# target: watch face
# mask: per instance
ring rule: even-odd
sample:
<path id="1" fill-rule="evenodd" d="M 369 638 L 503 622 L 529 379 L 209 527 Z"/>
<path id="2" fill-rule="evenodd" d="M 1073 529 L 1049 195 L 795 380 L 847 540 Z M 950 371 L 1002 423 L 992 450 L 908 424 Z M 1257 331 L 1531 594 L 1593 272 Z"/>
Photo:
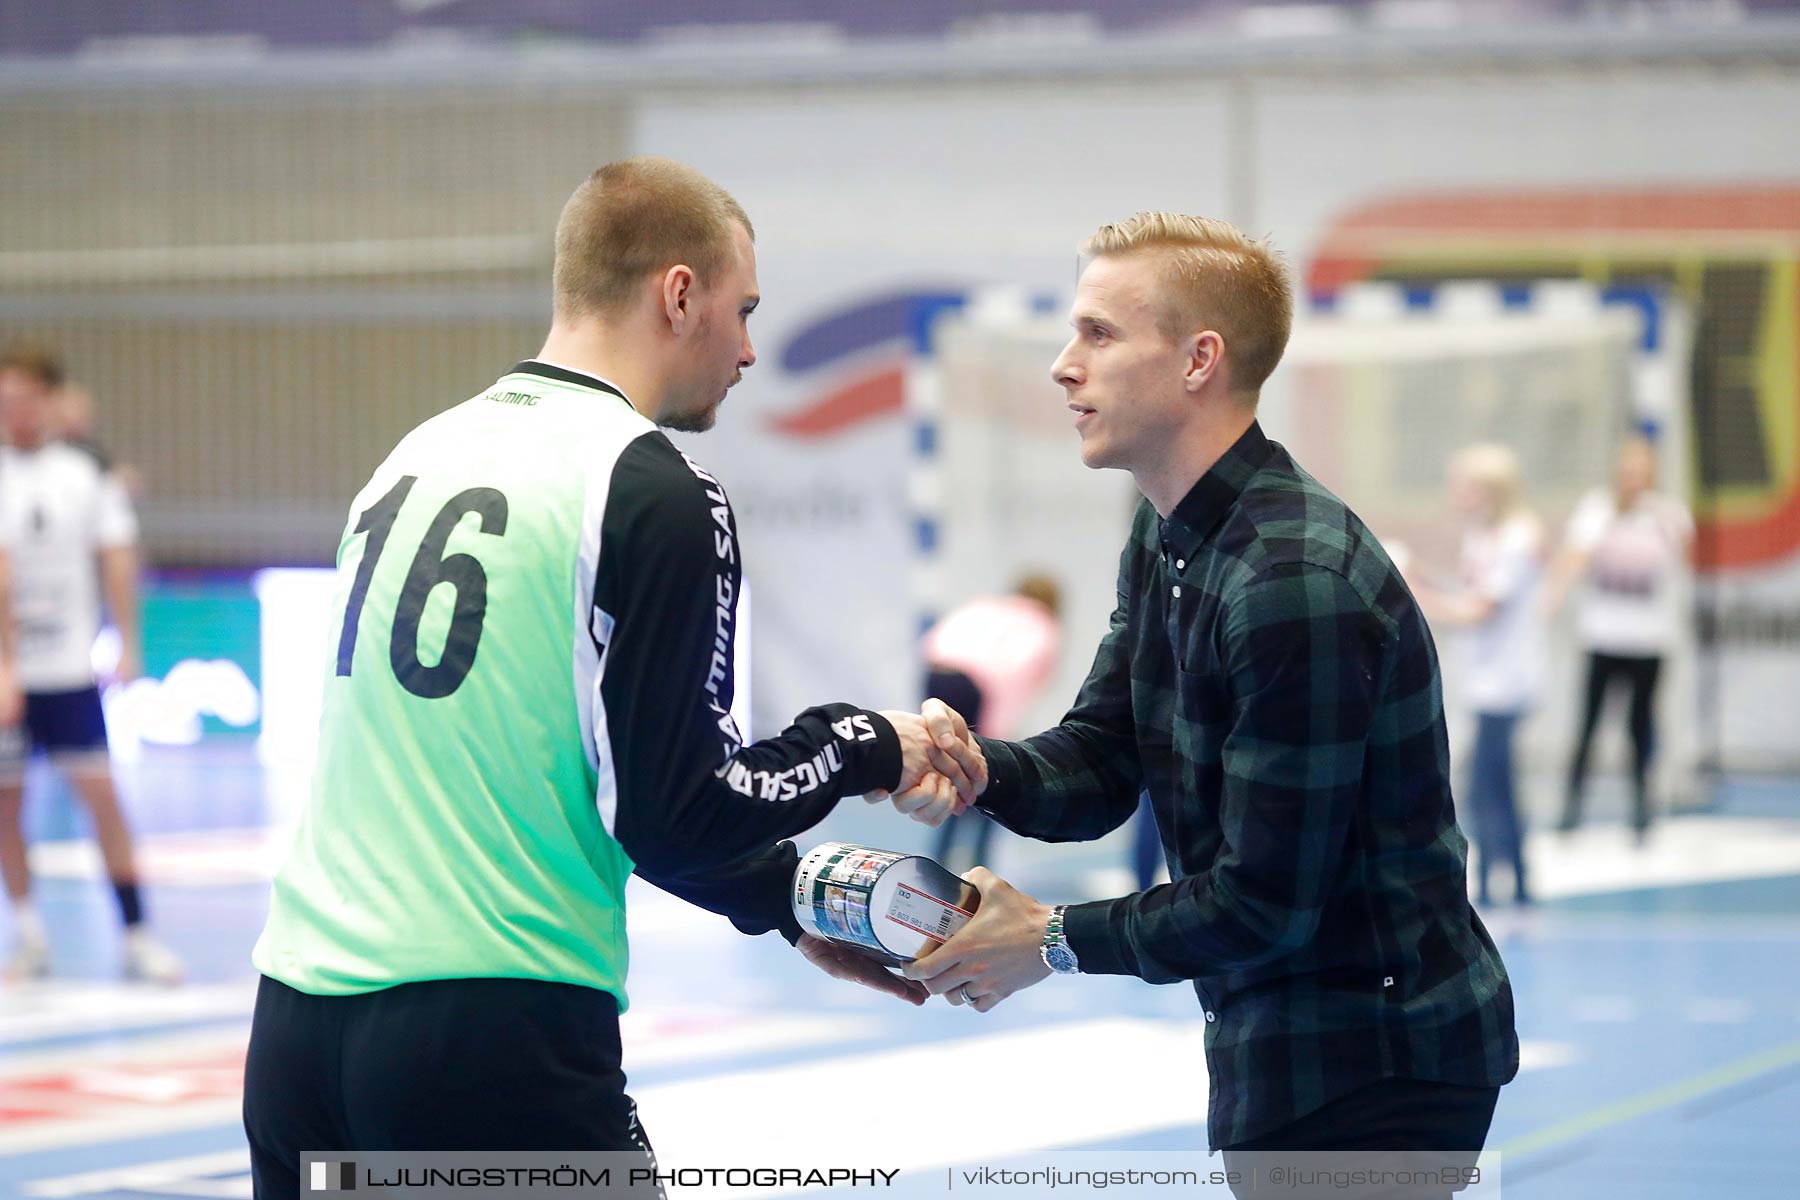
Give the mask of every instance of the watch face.
<path id="1" fill-rule="evenodd" d="M 1055 973 L 1076 973 L 1078 969 L 1076 957 L 1066 945 L 1059 944 L 1048 947 L 1044 950 L 1044 959 Z"/>

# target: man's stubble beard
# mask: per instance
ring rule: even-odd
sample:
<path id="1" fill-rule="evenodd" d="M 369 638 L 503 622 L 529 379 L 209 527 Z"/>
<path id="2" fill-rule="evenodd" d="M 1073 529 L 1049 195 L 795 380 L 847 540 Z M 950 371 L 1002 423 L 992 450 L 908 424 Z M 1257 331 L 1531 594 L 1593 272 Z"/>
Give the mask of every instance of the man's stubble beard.
<path id="1" fill-rule="evenodd" d="M 719 409 L 725 401 L 725 395 L 721 395 L 719 399 L 695 411 L 666 413 L 658 417 L 656 423 L 661 427 L 681 432 L 698 433 L 709 431 L 715 426 Z M 726 388 L 726 394 L 741 381 L 743 373 L 740 367 L 734 373 Z"/>
<path id="2" fill-rule="evenodd" d="M 715 425 L 719 408 L 723 402 L 723 396 L 718 401 L 687 411 L 666 412 L 658 418 L 657 424 L 664 428 L 680 432 L 701 433 L 711 430 Z"/>
<path id="3" fill-rule="evenodd" d="M 661 427 L 679 432 L 694 433 L 702 433 L 711 430 L 716 423 L 717 404 L 697 412 L 665 415 L 657 422 Z"/>

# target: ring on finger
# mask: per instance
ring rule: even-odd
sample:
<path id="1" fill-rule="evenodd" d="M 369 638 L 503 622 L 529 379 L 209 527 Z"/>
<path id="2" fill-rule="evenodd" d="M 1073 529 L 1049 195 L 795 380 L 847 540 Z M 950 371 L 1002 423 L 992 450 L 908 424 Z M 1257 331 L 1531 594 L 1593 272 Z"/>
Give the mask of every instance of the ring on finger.
<path id="1" fill-rule="evenodd" d="M 958 987 L 957 992 L 965 1004 L 972 1005 L 975 1003 L 975 998 L 969 993 L 966 982 Z"/>

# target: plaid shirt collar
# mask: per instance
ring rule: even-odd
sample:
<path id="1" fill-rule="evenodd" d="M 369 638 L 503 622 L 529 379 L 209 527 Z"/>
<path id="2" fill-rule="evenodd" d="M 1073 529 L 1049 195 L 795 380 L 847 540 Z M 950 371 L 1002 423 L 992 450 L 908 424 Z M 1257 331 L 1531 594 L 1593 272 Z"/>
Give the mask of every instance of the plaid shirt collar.
<path id="1" fill-rule="evenodd" d="M 1272 444 L 1263 433 L 1258 422 L 1253 421 L 1248 429 L 1199 480 L 1161 524 L 1160 537 L 1163 548 L 1183 560 L 1192 559 L 1238 499 L 1250 479 L 1267 461 L 1272 451 Z"/>

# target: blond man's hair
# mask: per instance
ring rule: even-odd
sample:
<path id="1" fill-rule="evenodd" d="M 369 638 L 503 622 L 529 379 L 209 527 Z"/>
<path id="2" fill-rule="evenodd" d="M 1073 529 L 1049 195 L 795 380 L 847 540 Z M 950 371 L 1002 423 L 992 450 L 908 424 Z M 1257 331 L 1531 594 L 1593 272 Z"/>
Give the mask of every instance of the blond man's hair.
<path id="1" fill-rule="evenodd" d="M 1501 443 L 1474 443 L 1457 452 L 1451 463 L 1451 470 L 1460 477 L 1471 481 L 1481 488 L 1489 500 L 1495 519 L 1504 519 L 1529 512 L 1525 499 L 1523 470 L 1519 457 L 1513 450 Z"/>
<path id="2" fill-rule="evenodd" d="M 699 286 L 706 287 L 729 265 L 734 252 L 734 226 L 741 226 L 753 241 L 755 232 L 742 206 L 718 184 L 692 168 L 664 157 L 644 156 L 607 163 L 580 185 L 566 202 L 557 226 L 554 277 L 555 306 L 559 316 L 607 315 L 625 306 L 644 277 L 682 263 L 693 269 Z"/>
<path id="3" fill-rule="evenodd" d="M 1224 341 L 1232 391 L 1253 398 L 1280 361 L 1291 331 L 1293 299 L 1284 264 L 1266 240 L 1254 241 L 1226 221 L 1166 212 L 1142 212 L 1125 221 L 1102 226 L 1082 247 L 1084 257 L 1112 257 L 1156 253 L 1166 285 L 1158 327 L 1173 340 L 1207 328 L 1218 332 Z"/>

